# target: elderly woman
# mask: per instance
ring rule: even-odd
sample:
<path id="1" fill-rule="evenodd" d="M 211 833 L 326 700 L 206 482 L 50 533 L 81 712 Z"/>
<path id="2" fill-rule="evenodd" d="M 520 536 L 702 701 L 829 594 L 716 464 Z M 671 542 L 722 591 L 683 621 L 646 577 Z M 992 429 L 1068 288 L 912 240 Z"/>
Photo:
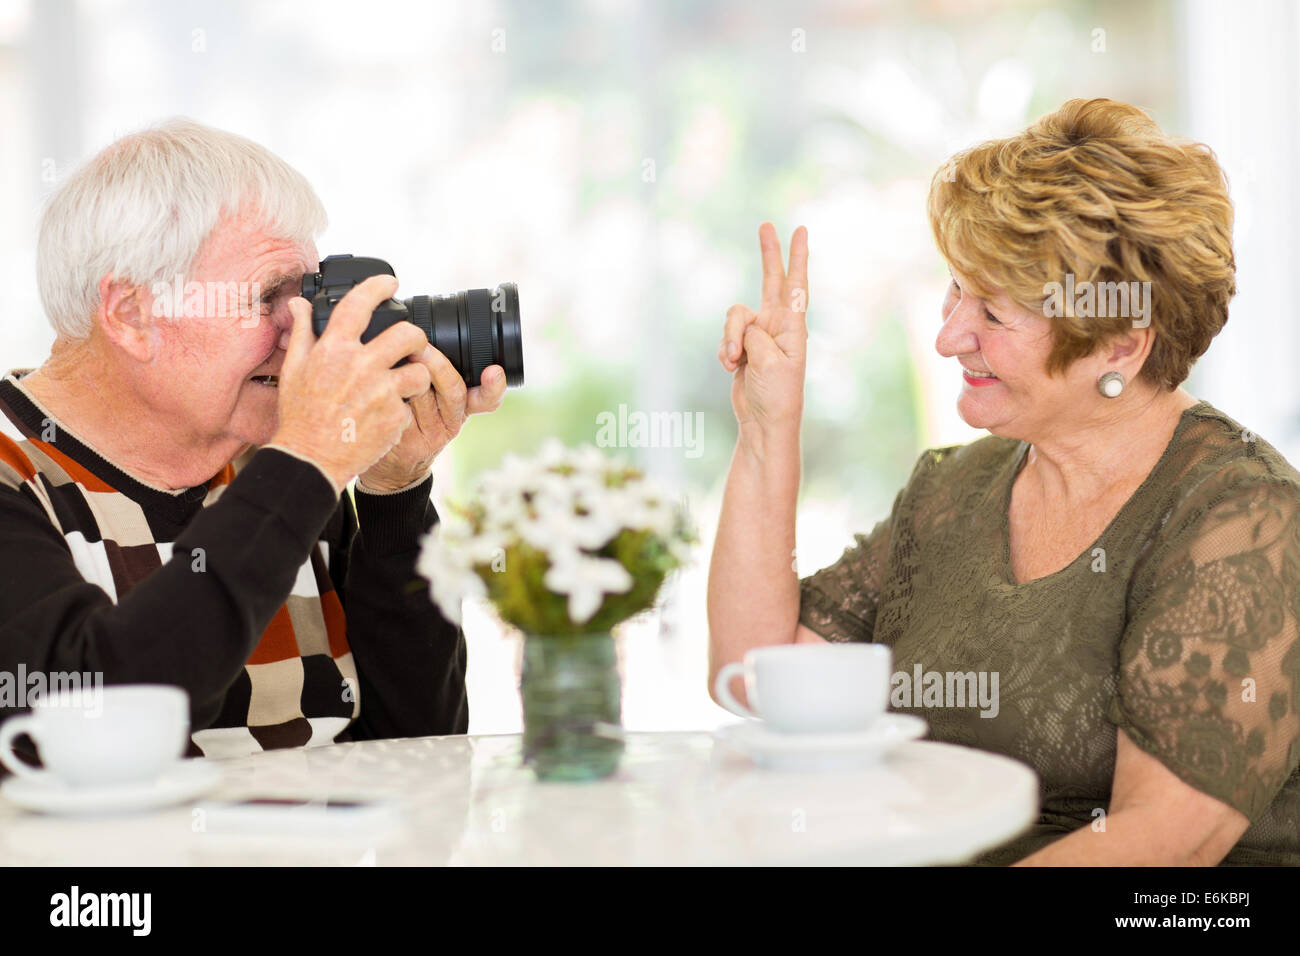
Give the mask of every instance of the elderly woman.
<path id="1" fill-rule="evenodd" d="M 183 120 L 118 140 L 60 185 L 43 214 L 37 264 L 42 299 L 57 335 L 50 358 L 36 371 L 13 370 L 0 381 L 0 671 L 90 675 L 106 683 L 150 682 L 180 685 L 191 695 L 192 753 L 227 756 L 269 748 L 378 737 L 463 733 L 467 723 L 464 638 L 412 584 L 419 537 L 438 519 L 430 500 L 432 458 L 456 435 L 468 414 L 497 408 L 506 390 L 503 369 L 494 365 L 472 389 L 411 323 L 398 323 L 363 345 L 360 338 L 376 305 L 394 294 L 396 279 L 375 276 L 340 301 L 319 341 L 313 334 L 310 305 L 297 295 L 303 275 L 319 269 L 313 238 L 325 225 L 325 212 L 305 178 L 265 149 L 239 137 Z M 355 504 L 344 488 L 356 477 Z"/>
<path id="2" fill-rule="evenodd" d="M 1021 134 L 960 153 L 932 182 L 928 209 L 934 235 L 952 274 L 935 347 L 961 365 L 960 415 L 989 437 L 923 453 L 888 516 L 830 566 L 799 581 L 792 569 L 805 359 L 806 233 L 795 231 L 786 272 L 773 228 L 760 229 L 764 277 L 761 310 L 730 309 L 718 358 L 733 375 L 732 402 L 740 425 L 710 570 L 711 673 L 755 647 L 785 642 L 874 641 L 891 647 L 897 671 L 994 672 L 1000 676 L 1000 707 L 992 718 L 973 707 L 895 707 L 927 718 L 933 738 L 1002 753 L 1030 765 L 1041 778 L 1041 817 L 1031 829 L 975 861 L 986 864 L 1300 864 L 1300 476 L 1271 445 L 1179 386 L 1225 322 L 1234 286 L 1230 204 L 1221 170 L 1206 148 L 1171 139 L 1137 108 L 1104 99 L 1071 101 Z M 1120 299 L 1109 282 L 1150 291 L 1149 310 L 1098 307 Z"/>

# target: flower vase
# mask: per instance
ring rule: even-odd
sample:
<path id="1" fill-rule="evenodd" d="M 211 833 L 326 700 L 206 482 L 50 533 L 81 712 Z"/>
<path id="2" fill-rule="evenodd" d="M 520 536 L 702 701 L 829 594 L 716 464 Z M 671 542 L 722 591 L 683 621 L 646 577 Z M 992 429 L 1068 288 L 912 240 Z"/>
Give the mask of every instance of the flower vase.
<path id="1" fill-rule="evenodd" d="M 520 687 L 523 710 L 523 758 L 540 780 L 573 781 L 595 780 L 609 775 L 617 768 L 625 745 L 621 720 L 621 687 L 614 638 L 609 632 L 568 636 L 526 635 Z"/>

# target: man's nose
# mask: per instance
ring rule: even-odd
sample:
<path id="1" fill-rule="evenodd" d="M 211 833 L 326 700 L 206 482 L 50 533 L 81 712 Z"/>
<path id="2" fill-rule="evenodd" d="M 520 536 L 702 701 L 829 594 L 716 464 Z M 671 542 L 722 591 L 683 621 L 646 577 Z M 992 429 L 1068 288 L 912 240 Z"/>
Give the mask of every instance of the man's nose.
<path id="1" fill-rule="evenodd" d="M 283 308 L 275 310 L 273 320 L 279 332 L 278 347 L 287 351 L 290 339 L 294 321 L 292 313 L 288 308 L 286 304 Z"/>

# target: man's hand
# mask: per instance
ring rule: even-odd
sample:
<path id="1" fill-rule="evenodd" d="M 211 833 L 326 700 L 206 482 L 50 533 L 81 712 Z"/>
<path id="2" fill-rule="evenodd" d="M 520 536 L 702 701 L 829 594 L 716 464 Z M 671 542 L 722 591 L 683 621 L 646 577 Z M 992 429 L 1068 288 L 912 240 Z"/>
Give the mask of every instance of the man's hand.
<path id="1" fill-rule="evenodd" d="M 469 415 L 494 411 L 501 406 L 506 390 L 506 379 L 503 367 L 494 365 L 484 370 L 480 385 L 468 389 L 463 379 L 445 356 L 429 345 L 417 361 L 428 369 L 432 385 L 423 394 L 411 399 L 408 404 L 412 417 L 398 443 L 381 459 L 360 475 L 360 484 L 371 491 L 389 491 L 401 488 L 424 477 L 436 456 L 459 432 Z"/>
<path id="2" fill-rule="evenodd" d="M 310 302 L 298 297 L 288 303 L 295 321 L 279 377 L 278 428 L 270 443 L 316 463 L 340 490 L 356 475 L 364 474 L 364 485 L 375 491 L 395 490 L 425 475 L 435 454 L 459 431 L 467 415 L 498 408 L 506 389 L 503 371 L 497 366 L 485 371 L 484 384 L 468 390 L 449 360 L 434 350 L 418 326 L 399 321 L 365 344 L 359 340 L 376 306 L 395 294 L 397 282 L 392 276 L 372 276 L 352 289 L 340 300 L 319 340 L 312 331 Z M 403 357 L 412 361 L 394 369 Z"/>

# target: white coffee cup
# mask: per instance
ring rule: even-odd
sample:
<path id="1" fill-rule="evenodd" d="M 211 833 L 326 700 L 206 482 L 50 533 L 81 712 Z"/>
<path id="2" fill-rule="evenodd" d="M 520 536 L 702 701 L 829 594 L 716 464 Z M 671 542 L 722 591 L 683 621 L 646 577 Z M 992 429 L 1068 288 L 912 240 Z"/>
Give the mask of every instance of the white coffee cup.
<path id="1" fill-rule="evenodd" d="M 165 685 L 135 684 L 67 690 L 42 696 L 33 703 L 30 714 L 10 718 L 0 725 L 0 763 L 16 774 L 75 787 L 107 786 L 152 780 L 181 758 L 186 750 L 189 732 L 189 697 L 183 688 Z M 44 770 L 35 769 L 18 758 L 12 749 L 13 739 L 24 732 L 36 743 Z"/>
<path id="2" fill-rule="evenodd" d="M 884 644 L 856 643 L 819 645 L 787 644 L 756 648 L 746 653 L 743 662 L 728 663 L 718 672 L 714 694 L 726 709 L 749 720 L 759 720 L 775 731 L 797 733 L 853 732 L 867 729 L 886 710 L 892 669 L 892 650 Z M 752 711 L 732 696 L 728 686 L 732 678 L 743 675 Z"/>

